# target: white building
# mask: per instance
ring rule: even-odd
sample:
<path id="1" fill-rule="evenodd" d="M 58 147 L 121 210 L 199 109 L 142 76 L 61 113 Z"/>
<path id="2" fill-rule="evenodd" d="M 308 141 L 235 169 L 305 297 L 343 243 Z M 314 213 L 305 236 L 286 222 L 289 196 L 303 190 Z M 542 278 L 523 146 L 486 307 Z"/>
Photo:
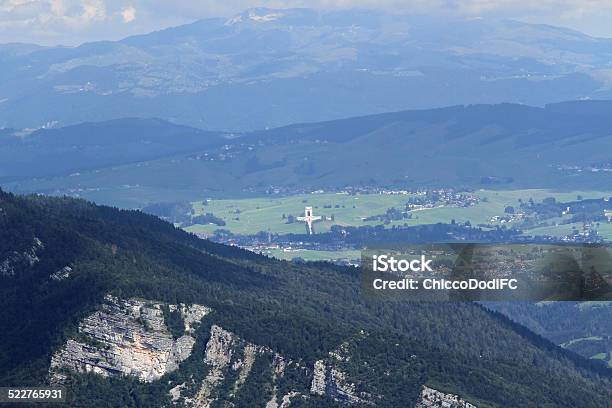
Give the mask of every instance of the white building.
<path id="1" fill-rule="evenodd" d="M 313 228 L 313 223 L 322 219 L 322 217 L 320 216 L 314 216 L 313 213 L 313 208 L 311 207 L 305 207 L 304 216 L 298 216 L 297 219 L 299 221 L 306 222 L 308 228 L 308 232 L 310 235 L 314 233 Z"/>

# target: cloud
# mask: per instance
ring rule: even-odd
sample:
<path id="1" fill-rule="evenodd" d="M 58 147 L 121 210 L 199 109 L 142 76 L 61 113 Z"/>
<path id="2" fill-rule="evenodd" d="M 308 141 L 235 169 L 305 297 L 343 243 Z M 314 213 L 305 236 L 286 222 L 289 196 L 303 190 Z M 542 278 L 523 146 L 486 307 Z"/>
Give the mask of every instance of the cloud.
<path id="1" fill-rule="evenodd" d="M 258 0 L 197 0 L 4 0 L 0 0 L 0 42 L 16 41 L 49 44 L 65 43 L 72 44 L 101 39 L 114 39 L 190 22 L 200 18 L 217 17 L 227 17 L 252 7 L 284 8 L 299 7 L 336 10 L 350 8 L 378 9 L 416 14 L 433 14 L 442 16 L 507 18 L 567 26 L 596 35 L 612 36 L 612 0 L 539 0 L 530 2 L 522 0 Z"/>
<path id="2" fill-rule="evenodd" d="M 129 23 L 135 20 L 136 16 L 136 9 L 132 6 L 126 7 L 128 8 L 123 9 L 121 13 L 123 20 L 125 23 Z"/>
<path id="3" fill-rule="evenodd" d="M 0 22 L 3 26 L 30 24 L 35 25 L 53 25 L 60 29 L 62 26 L 71 27 L 85 26 L 94 21 L 103 21 L 106 17 L 106 8 L 104 0 L 83 0 L 79 1 L 71 0 L 6 0 L 0 2 Z"/>
<path id="4" fill-rule="evenodd" d="M 105 30 L 101 30 L 102 26 L 112 23 L 112 17 L 108 12 L 108 0 L 0 0 L 0 42 L 33 42 L 46 44 L 82 42 L 83 35 L 93 37 L 102 35 Z"/>

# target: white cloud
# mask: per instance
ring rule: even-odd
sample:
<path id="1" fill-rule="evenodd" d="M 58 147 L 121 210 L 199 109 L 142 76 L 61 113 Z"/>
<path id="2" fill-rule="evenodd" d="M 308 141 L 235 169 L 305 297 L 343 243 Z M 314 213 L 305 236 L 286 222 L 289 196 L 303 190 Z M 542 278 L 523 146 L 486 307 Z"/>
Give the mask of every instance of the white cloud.
<path id="1" fill-rule="evenodd" d="M 103 21 L 106 17 L 106 8 L 104 0 L 6 0 L 0 2 L 0 22 L 5 25 L 29 23 L 34 24 L 52 24 L 59 28 L 64 25 L 70 27 L 86 25 L 94 21 Z"/>
<path id="2" fill-rule="evenodd" d="M 135 20 L 136 18 L 136 10 L 133 6 L 129 6 L 121 11 L 122 18 L 125 23 L 129 23 Z"/>
<path id="3" fill-rule="evenodd" d="M 66 9 L 65 4 L 63 0 L 51 0 L 50 3 L 50 7 L 52 12 L 56 15 L 60 16 L 64 14 Z"/>
<path id="4" fill-rule="evenodd" d="M 71 44 L 100 39 L 115 39 L 133 34 L 141 33 L 193 21 L 197 19 L 217 16 L 228 17 L 245 9 L 255 7 L 283 8 L 296 7 L 305 7 L 321 9 L 336 9 L 353 8 L 382 9 L 396 12 L 421 13 L 467 17 L 479 16 L 509 18 L 567 26 L 598 35 L 612 36 L 612 0 L 539 0 L 535 1 L 515 0 L 262 0 L 256 1 L 248 0 L 96 0 L 0 0 L 0 42 L 18 41 L 50 44 L 59 43 Z"/>

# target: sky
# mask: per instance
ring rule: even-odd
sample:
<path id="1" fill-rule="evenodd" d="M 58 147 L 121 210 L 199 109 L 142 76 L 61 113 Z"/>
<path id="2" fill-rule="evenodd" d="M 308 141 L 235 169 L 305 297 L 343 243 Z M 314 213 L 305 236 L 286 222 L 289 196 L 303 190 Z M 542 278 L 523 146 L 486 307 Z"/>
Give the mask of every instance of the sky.
<path id="1" fill-rule="evenodd" d="M 384 0 L 270 0 L 258 1 L 236 0 L 0 0 L 0 43 L 18 42 L 48 45 L 76 45 L 84 42 L 100 40 L 115 40 L 131 35 L 145 33 L 210 17 L 229 17 L 251 7 L 285 8 L 290 7 L 305 7 L 325 10 L 330 9 L 361 8 L 465 18 L 506 18 L 535 23 L 542 23 L 572 28 L 594 36 L 612 37 L 612 0 Z"/>

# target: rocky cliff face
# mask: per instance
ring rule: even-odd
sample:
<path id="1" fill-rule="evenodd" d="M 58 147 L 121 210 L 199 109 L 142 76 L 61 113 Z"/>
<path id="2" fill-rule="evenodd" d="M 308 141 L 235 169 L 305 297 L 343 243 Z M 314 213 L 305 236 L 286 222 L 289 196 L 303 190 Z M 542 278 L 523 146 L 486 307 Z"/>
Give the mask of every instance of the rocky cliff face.
<path id="1" fill-rule="evenodd" d="M 34 238 L 31 247 L 27 248 L 21 252 L 15 251 L 8 255 L 5 259 L 0 262 L 0 276 L 14 276 L 16 272 L 20 268 L 30 268 L 40 261 L 38 254 L 44 247 L 44 245 L 38 238 Z"/>
<path id="2" fill-rule="evenodd" d="M 429 387 L 423 386 L 420 396 L 420 400 L 416 404 L 415 408 L 477 408 L 476 406 L 464 400 L 457 395 L 444 393 Z"/>
<path id="3" fill-rule="evenodd" d="M 329 359 L 315 361 L 313 376 L 310 390 L 312 394 L 329 396 L 337 401 L 355 404 L 370 404 L 369 399 L 371 396 L 364 392 L 358 393 L 356 389 L 356 385 L 348 380 L 347 374 L 342 371 L 339 364 L 350 359 L 350 355 L 348 350 L 348 346 L 345 342 L 337 349 L 329 353 Z"/>
<path id="4" fill-rule="evenodd" d="M 179 368 L 179 364 L 191 355 L 195 342 L 196 327 L 212 310 L 204 306 L 180 304 L 174 305 L 143 299 L 120 299 L 108 294 L 99 309 L 80 323 L 77 337 L 69 340 L 51 359 L 50 376 L 52 382 L 62 382 L 70 371 L 81 373 L 96 373 L 105 377 L 119 375 L 133 376 L 144 382 L 152 382 Z M 245 384 L 254 374 L 253 369 L 257 359 L 265 359 L 269 399 L 264 408 L 289 408 L 296 400 L 317 397 L 328 397 L 348 405 L 375 405 L 375 397 L 359 389 L 343 369 L 343 365 L 352 359 L 349 343 L 344 343 L 326 357 L 315 362 L 313 367 L 306 367 L 302 362 L 289 360 L 268 347 L 251 343 L 217 325 L 212 324 L 202 363 L 208 368 L 203 377 L 193 377 L 185 383 L 171 385 L 169 394 L 174 406 L 192 408 L 209 408 L 225 400 L 231 406 Z M 416 408 L 477 408 L 456 395 L 443 393 L 424 385 Z M 181 315 L 184 332 L 179 337 L 173 336 L 166 322 L 164 310 Z M 304 387 L 295 388 L 284 380 L 286 376 L 294 379 L 299 376 Z"/>
<path id="5" fill-rule="evenodd" d="M 64 370 L 79 372 L 93 372 L 103 376 L 122 375 L 134 376 L 143 381 L 149 382 L 158 379 L 166 373 L 176 370 L 180 362 L 184 361 L 191 353 L 195 340 L 193 336 L 194 325 L 210 312 L 210 309 L 200 305 L 169 305 L 170 311 L 179 311 L 184 321 L 184 334 L 178 338 L 174 339 L 165 322 L 162 303 L 138 299 L 121 300 L 108 294 L 100 310 L 87 317 L 80 325 L 78 338 L 68 340 L 64 347 L 52 356 L 50 369 L 51 379 L 57 382 L 65 378 Z"/>
<path id="6" fill-rule="evenodd" d="M 56 281 L 61 281 L 69 278 L 71 275 L 73 271 L 72 267 L 68 266 L 66 266 L 61 269 L 55 272 L 50 275 L 50 279 Z"/>
<path id="7" fill-rule="evenodd" d="M 210 367 L 208 373 L 202 381 L 196 394 L 192 397 L 184 398 L 185 406 L 195 408 L 209 408 L 219 399 L 233 398 L 238 393 L 249 377 L 256 359 L 266 357 L 271 361 L 271 365 L 273 394 L 271 400 L 266 404 L 266 408 L 288 407 L 292 398 L 298 397 L 302 394 L 294 391 L 282 396 L 277 395 L 278 385 L 283 376 L 288 365 L 296 365 L 296 363 L 287 360 L 267 347 L 253 344 L 214 324 L 210 331 L 210 337 L 206 347 L 204 363 Z M 230 390 L 228 395 L 219 395 L 219 388 L 227 380 L 233 381 L 226 389 Z M 174 401 L 178 401 L 181 397 L 180 392 L 184 385 L 180 385 L 171 390 Z"/>

